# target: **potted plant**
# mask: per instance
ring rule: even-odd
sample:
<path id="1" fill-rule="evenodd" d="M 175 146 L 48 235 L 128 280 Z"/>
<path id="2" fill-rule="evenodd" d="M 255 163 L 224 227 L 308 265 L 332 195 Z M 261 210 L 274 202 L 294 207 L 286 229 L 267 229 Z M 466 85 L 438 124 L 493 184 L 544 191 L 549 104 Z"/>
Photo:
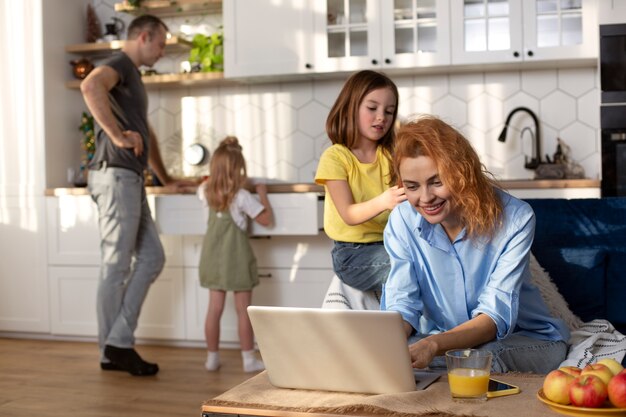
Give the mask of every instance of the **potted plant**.
<path id="1" fill-rule="evenodd" d="M 209 36 L 202 34 L 196 34 L 192 40 L 192 48 L 189 54 L 189 61 L 192 66 L 192 71 L 197 72 L 208 72 L 223 71 L 223 36 L 221 32 L 216 32 Z"/>

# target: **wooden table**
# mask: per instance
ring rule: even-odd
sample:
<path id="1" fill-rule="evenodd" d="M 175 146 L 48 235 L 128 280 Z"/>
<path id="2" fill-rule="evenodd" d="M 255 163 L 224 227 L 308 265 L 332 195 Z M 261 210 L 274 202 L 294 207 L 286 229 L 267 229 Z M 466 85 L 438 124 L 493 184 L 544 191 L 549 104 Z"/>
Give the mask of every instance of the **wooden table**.
<path id="1" fill-rule="evenodd" d="M 537 399 L 537 393 L 543 383 L 543 376 L 530 374 L 509 374 L 497 375 L 498 379 L 520 387 L 522 393 L 505 397 L 494 398 L 479 404 L 456 403 L 451 400 L 446 375 L 424 390 L 390 395 L 371 395 L 283 389 L 272 386 L 269 382 L 265 371 L 222 394 L 205 402 L 202 408 L 202 417 L 231 416 L 235 415 L 249 417 L 255 416 L 298 417 L 330 417 L 385 416 L 399 417 L 420 416 L 437 417 L 470 416 L 491 417 L 522 416 L 537 417 L 561 416 Z"/>

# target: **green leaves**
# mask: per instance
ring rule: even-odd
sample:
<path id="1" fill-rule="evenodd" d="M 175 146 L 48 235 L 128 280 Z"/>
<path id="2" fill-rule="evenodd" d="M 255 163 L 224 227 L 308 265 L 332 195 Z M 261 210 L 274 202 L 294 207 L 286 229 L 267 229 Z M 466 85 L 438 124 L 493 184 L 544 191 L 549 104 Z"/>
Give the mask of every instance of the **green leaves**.
<path id="1" fill-rule="evenodd" d="M 192 42 L 193 47 L 190 51 L 189 56 L 189 60 L 191 64 L 197 64 L 200 68 L 200 72 L 206 72 L 223 71 L 223 36 L 221 32 L 216 32 L 209 36 L 201 34 L 197 34 L 193 37 Z"/>

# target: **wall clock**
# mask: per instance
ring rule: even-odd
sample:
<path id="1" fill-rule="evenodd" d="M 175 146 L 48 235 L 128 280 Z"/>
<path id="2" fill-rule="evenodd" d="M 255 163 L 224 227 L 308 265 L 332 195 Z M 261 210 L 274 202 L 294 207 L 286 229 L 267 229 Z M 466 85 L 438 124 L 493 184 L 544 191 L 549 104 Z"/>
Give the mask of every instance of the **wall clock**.
<path id="1" fill-rule="evenodd" d="M 205 146 L 199 143 L 194 143 L 189 146 L 184 150 L 184 154 L 183 156 L 186 163 L 196 166 L 201 165 L 207 161 L 209 152 Z"/>

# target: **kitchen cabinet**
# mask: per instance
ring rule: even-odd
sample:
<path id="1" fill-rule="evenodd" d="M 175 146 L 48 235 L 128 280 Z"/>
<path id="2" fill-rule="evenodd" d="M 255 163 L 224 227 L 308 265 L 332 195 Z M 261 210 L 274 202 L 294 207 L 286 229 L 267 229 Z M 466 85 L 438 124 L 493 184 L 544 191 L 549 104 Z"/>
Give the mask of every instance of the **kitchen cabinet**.
<path id="1" fill-rule="evenodd" d="M 97 336 L 97 324 L 95 312 L 96 293 L 99 277 L 100 251 L 99 231 L 97 225 L 97 210 L 89 195 L 75 196 L 68 195 L 59 197 L 46 197 L 48 248 L 48 279 L 50 314 L 50 330 L 53 335 Z M 184 338 L 184 297 L 182 267 L 182 240 L 180 236 L 161 236 L 166 256 L 166 265 L 163 272 L 151 287 L 144 305 L 136 333 L 137 337 L 161 339 L 175 339 Z M 154 208 L 154 196 L 149 196 L 149 203 Z"/>
<path id="2" fill-rule="evenodd" d="M 445 65 L 450 64 L 449 27 L 449 1 L 420 0 L 326 0 L 315 2 L 315 30 L 314 43 L 316 71 L 322 72 L 337 71 L 352 71 L 366 68 L 379 69 L 406 68 Z"/>
<path id="3" fill-rule="evenodd" d="M 148 195 L 148 201 L 160 231 L 166 257 L 166 264 L 162 273 L 151 287 L 142 310 L 136 334 L 137 338 L 199 342 L 204 340 L 204 319 L 208 305 L 208 291 L 198 284 L 198 270 L 203 236 L 206 229 L 205 209 L 195 195 L 176 195 L 162 196 Z M 97 336 L 95 300 L 99 277 L 100 254 L 97 221 L 97 210 L 89 195 L 62 195 L 46 198 L 48 256 L 46 285 L 34 290 L 43 293 L 50 312 L 49 332 L 56 336 Z M 253 292 L 253 303 L 260 305 L 320 307 L 333 274 L 330 253 L 333 242 L 319 231 L 319 221 L 317 193 L 270 193 L 269 197 L 275 207 L 278 227 L 288 229 L 288 235 L 270 235 L 268 230 L 258 230 L 259 236 L 251 238 L 251 244 L 257 257 L 260 284 Z M 233 346 L 238 343 L 237 320 L 232 294 L 228 294 L 222 324 L 221 344 Z M 298 223 L 306 225 L 304 229 L 298 229 Z"/>
<path id="4" fill-rule="evenodd" d="M 452 64 L 475 64 L 587 59 L 591 61 L 597 59 L 598 53 L 598 4 L 596 0 L 450 0 L 452 52 Z"/>
<path id="5" fill-rule="evenodd" d="M 99 266 L 50 266 L 48 272 L 48 276 L 50 284 L 50 311 L 51 333 L 56 336 L 97 336 L 96 295 L 99 279 Z M 183 279 L 181 268 L 165 267 L 159 277 L 151 286 L 142 309 L 135 335 L 139 338 L 151 339 L 180 340 L 185 340 L 185 323 Z"/>
<path id="6" fill-rule="evenodd" d="M 136 7 L 131 5 L 127 0 L 120 3 L 116 3 L 114 6 L 115 11 L 127 13 L 134 15 L 150 14 L 162 17 L 173 17 L 195 15 L 206 13 L 214 14 L 221 12 L 222 0 L 142 0 L 140 6 Z"/>
<path id="7" fill-rule="evenodd" d="M 626 2 L 619 0 L 612 0 L 610 1 L 600 1 L 599 10 L 599 24 L 622 24 L 626 22 Z"/>
<path id="8" fill-rule="evenodd" d="M 274 224 L 270 229 L 251 221 L 250 230 L 252 235 L 270 236 L 275 235 L 318 235 L 321 227 L 319 220 L 319 207 L 317 193 L 271 193 L 267 195 L 274 215 Z M 155 203 L 155 217 L 160 233 L 171 235 L 204 235 L 207 226 L 208 212 L 196 195 L 177 195 L 157 197 Z"/>
<path id="9" fill-rule="evenodd" d="M 314 236 L 279 236 L 252 238 L 250 241 L 257 260 L 260 284 L 253 290 L 252 301 L 254 305 L 316 308 L 320 307 L 334 273 L 330 253 L 333 243 L 324 233 Z M 204 318 L 208 307 L 209 291 L 198 284 L 198 269 L 202 240 L 202 236 L 185 236 L 183 241 L 185 270 L 186 312 L 187 336 L 188 340 L 204 340 Z M 238 343 L 237 320 L 232 294 L 228 293 L 221 323 L 221 343 L 230 345 Z"/>
<path id="10" fill-rule="evenodd" d="M 271 0 L 256 0 L 252 2 L 245 0 L 231 0 L 224 3 L 223 17 L 224 21 L 224 60 L 225 76 L 229 78 L 289 74 L 305 74 L 314 72 L 312 49 L 310 45 L 313 34 L 313 17 L 312 0 L 289 0 L 278 2 Z"/>
<path id="11" fill-rule="evenodd" d="M 351 71 L 367 68 L 408 68 L 450 64 L 448 21 L 449 13 L 448 1 L 423 0 L 327 0 L 323 1 L 293 0 L 279 4 L 271 0 L 257 1 L 253 3 L 236 0 L 224 3 L 225 57 L 225 78 L 291 74 L 306 74 Z"/>

